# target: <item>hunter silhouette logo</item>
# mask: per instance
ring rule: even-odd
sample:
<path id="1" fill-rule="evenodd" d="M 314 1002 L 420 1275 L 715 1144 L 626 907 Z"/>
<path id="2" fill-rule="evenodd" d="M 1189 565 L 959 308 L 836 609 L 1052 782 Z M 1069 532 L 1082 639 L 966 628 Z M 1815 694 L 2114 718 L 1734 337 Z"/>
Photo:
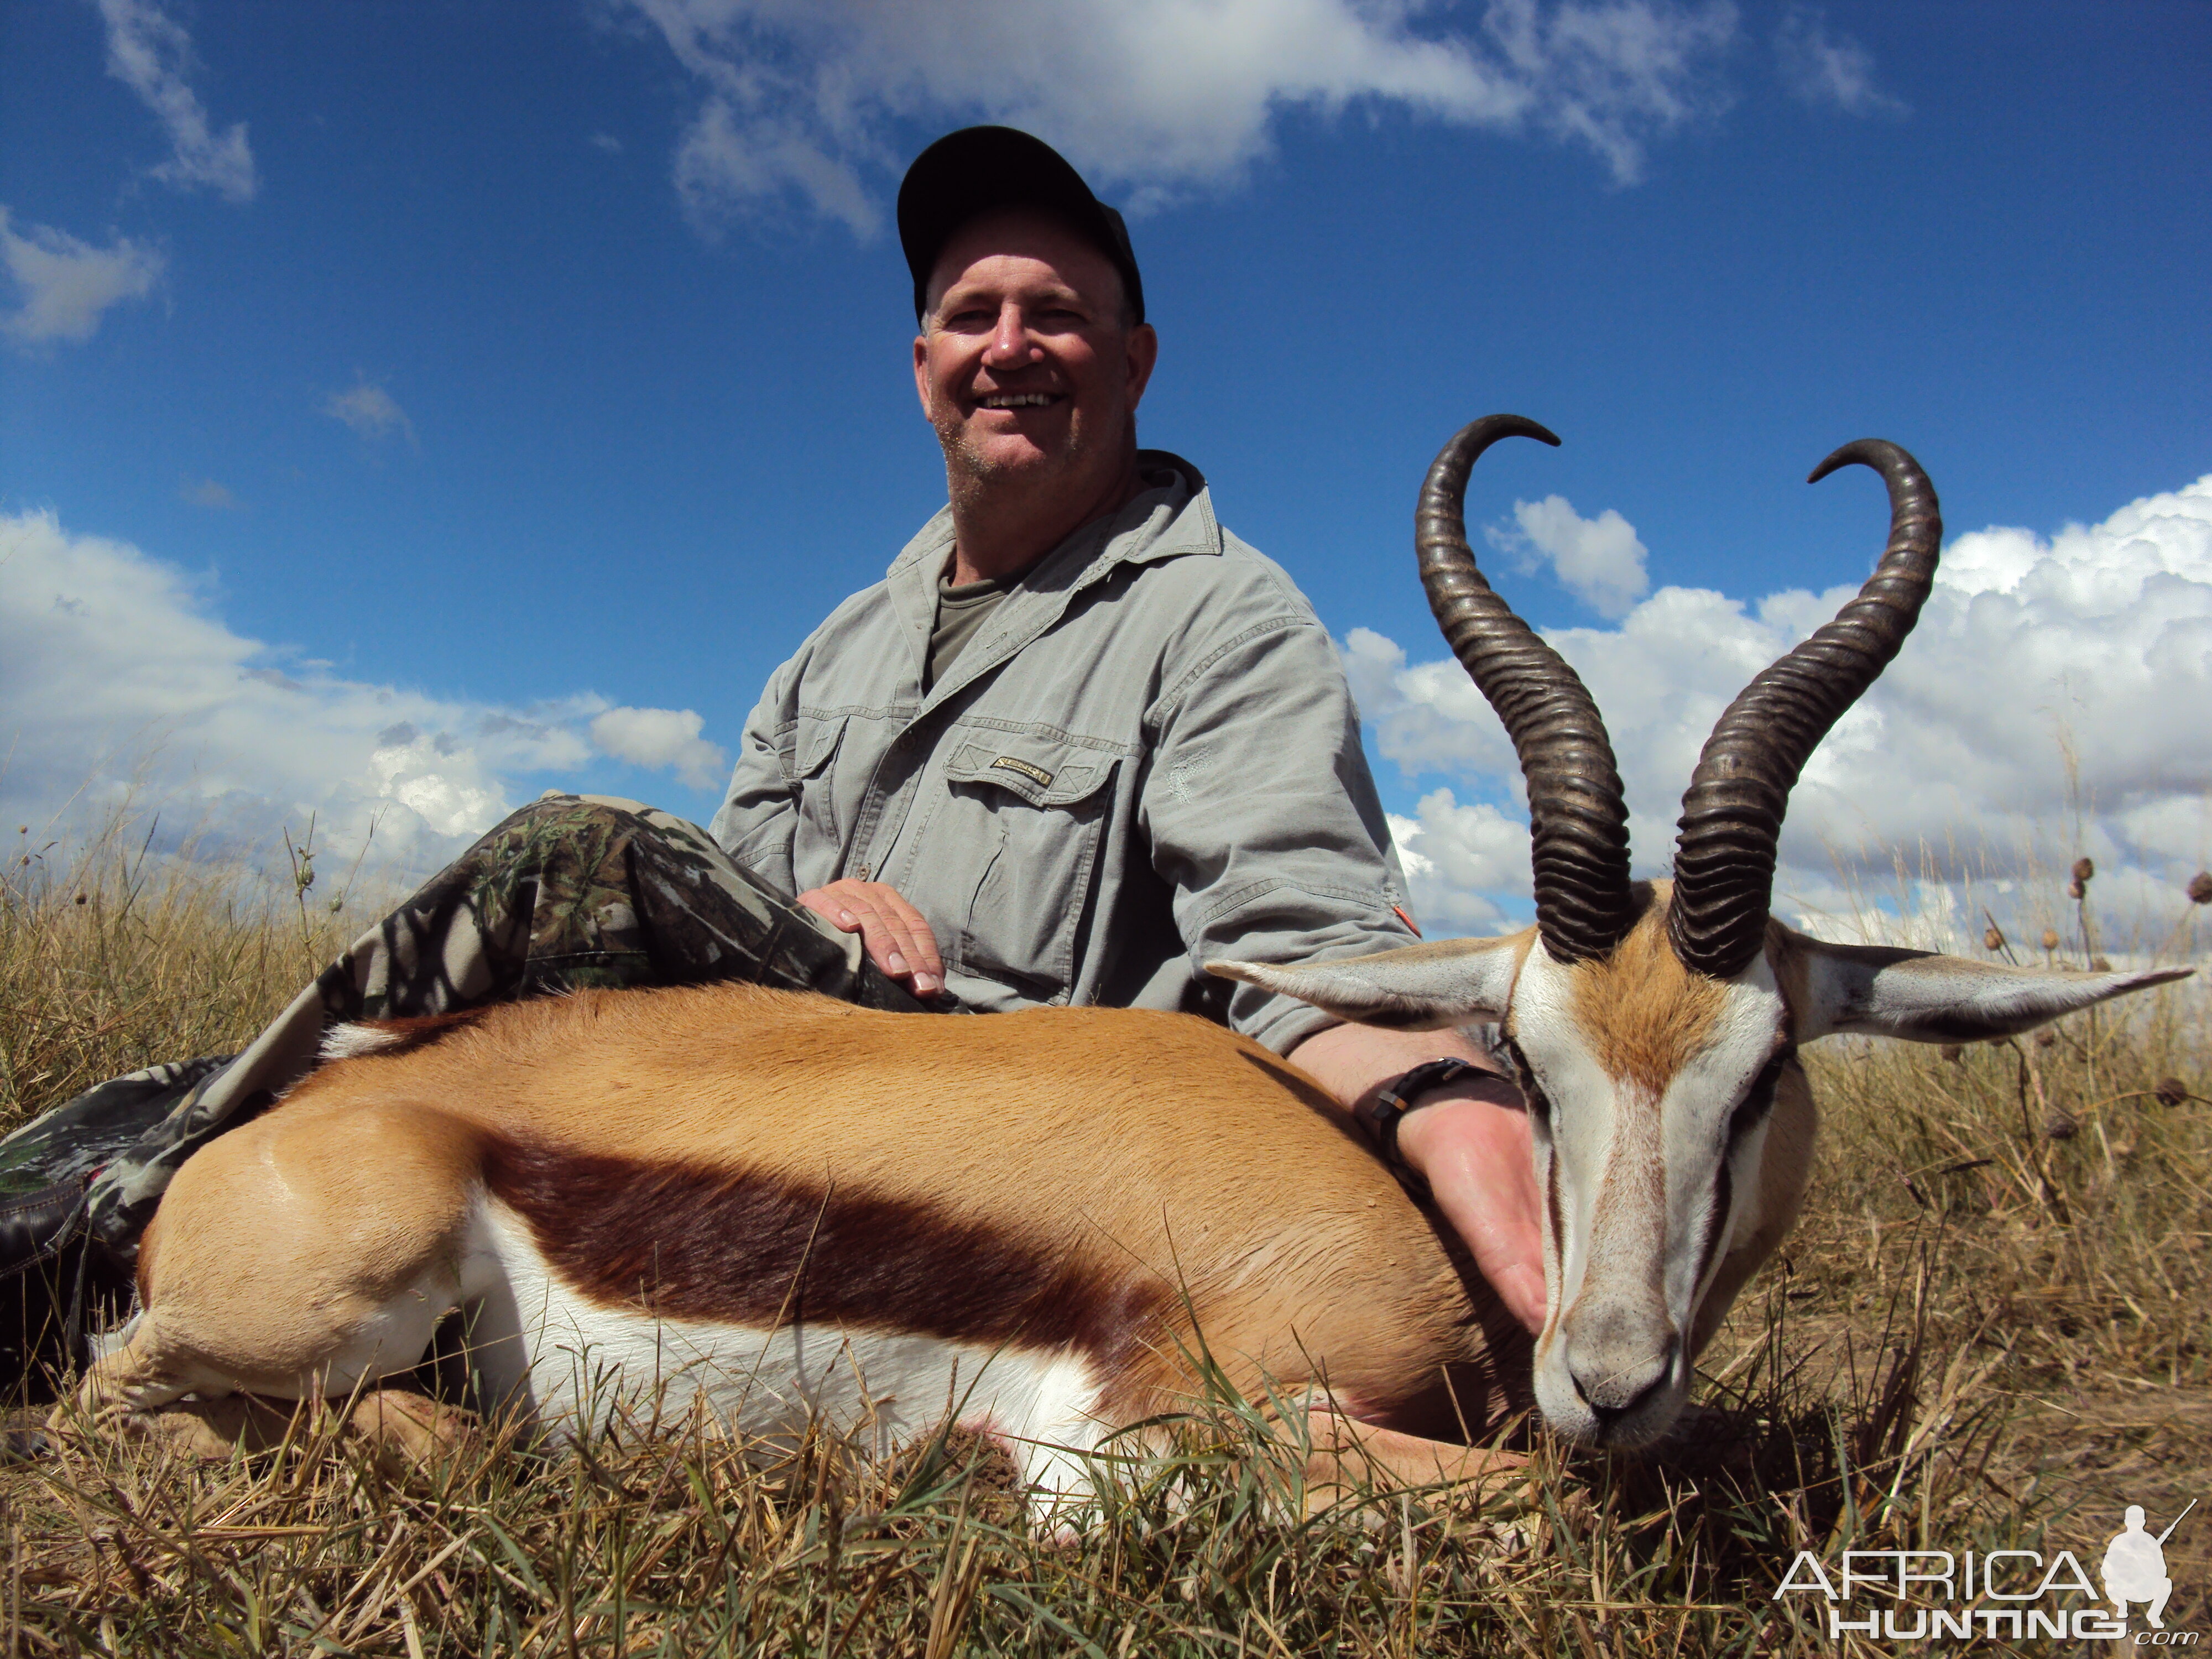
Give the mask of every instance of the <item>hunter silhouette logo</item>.
<path id="1" fill-rule="evenodd" d="M 2130 1602 L 2148 1603 L 2147 1618 L 2154 1630 L 2164 1630 L 2162 1614 L 2173 1586 L 2166 1571 L 2162 1546 L 2197 1501 L 2193 1499 L 2165 1530 L 2153 1538 L 2145 1529 L 2145 1511 L 2141 1505 L 2129 1505 L 2124 1513 L 2125 1529 L 2112 1539 L 2102 1558 L 2101 1576 L 2106 1594 L 2122 1620 L 2128 1619 Z"/>
<path id="2" fill-rule="evenodd" d="M 2162 1532 L 2150 1534 L 2142 1505 L 2126 1507 L 2124 1529 L 2112 1539 L 2101 1559 L 2102 1597 L 2074 1552 L 2062 1549 L 2047 1558 L 2041 1551 L 2012 1548 L 1963 1553 L 1921 1549 L 1846 1550 L 1833 1574 L 1809 1551 L 1799 1551 L 1771 1599 L 1798 1593 L 1817 1594 L 1826 1601 L 1827 1634 L 1833 1639 L 1850 1634 L 1901 1644 L 1972 1640 L 2128 1642 L 2130 1606 L 2142 1606 L 2149 1629 L 2133 1634 L 2135 1647 L 2195 1647 L 2199 1632 L 2167 1631 L 2162 1617 L 2173 1588 L 2162 1547 L 2197 1504 L 2193 1498 Z"/>

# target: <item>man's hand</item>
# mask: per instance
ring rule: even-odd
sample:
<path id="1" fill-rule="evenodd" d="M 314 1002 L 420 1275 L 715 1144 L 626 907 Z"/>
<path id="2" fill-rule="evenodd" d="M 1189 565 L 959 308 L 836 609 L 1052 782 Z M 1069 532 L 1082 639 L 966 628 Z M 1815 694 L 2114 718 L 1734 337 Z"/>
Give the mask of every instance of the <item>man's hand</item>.
<path id="1" fill-rule="evenodd" d="M 1471 1249 L 1479 1267 L 1513 1314 L 1533 1332 L 1540 1331 L 1545 1317 L 1546 1295 L 1541 1237 L 1540 1196 L 1534 1179 L 1528 1118 L 1518 1092 L 1509 1081 L 1493 1074 L 1479 1083 L 1471 1078 L 1423 1098 L 1434 1100 L 1401 1119 L 1397 1139 L 1401 1156 L 1429 1182 L 1437 1206 Z"/>
<path id="2" fill-rule="evenodd" d="M 929 924 L 908 900 L 890 884 L 847 878 L 799 894 L 796 902 L 824 918 L 842 933 L 860 933 L 867 956 L 878 969 L 923 1000 L 936 997 L 945 982 L 943 964 Z"/>
<path id="3" fill-rule="evenodd" d="M 1437 1206 L 1469 1249 L 1480 1270 L 1512 1314 L 1534 1332 L 1541 1328 L 1546 1306 L 1540 1195 L 1534 1176 L 1528 1120 L 1518 1091 L 1486 1056 L 1453 1033 L 1401 1033 L 1347 1024 L 1318 1033 L 1298 1046 L 1289 1057 L 1318 1080 L 1347 1110 L 1397 1077 L 1429 1060 L 1455 1055 L 1480 1068 L 1480 1074 L 1419 1095 L 1420 1106 L 1401 1119 L 1397 1145 L 1407 1163 L 1428 1182 Z"/>

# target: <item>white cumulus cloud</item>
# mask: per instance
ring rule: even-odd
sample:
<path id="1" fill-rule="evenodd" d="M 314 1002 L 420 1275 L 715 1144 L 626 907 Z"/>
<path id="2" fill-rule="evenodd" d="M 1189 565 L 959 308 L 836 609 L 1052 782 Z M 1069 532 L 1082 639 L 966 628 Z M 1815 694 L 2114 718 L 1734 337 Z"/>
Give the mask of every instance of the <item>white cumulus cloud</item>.
<path id="1" fill-rule="evenodd" d="M 2096 859 L 2100 897 L 2172 921 L 2181 883 L 2212 858 L 2212 475 L 2181 489 L 2136 501 L 2095 526 L 2070 525 L 2047 538 L 2024 529 L 1994 527 L 1957 536 L 1945 550 L 1932 596 L 1900 656 L 1814 754 L 1794 794 L 1784 832 L 1778 898 L 1804 914 L 1847 902 L 1847 886 L 1911 887 L 1922 908 L 1956 903 L 1942 884 L 1991 869 L 2012 881 L 2032 871 L 2062 872 L 2079 851 Z M 1632 606 L 1614 628 L 1559 629 L 1545 636 L 1580 672 L 1604 712 L 1627 790 L 1638 871 L 1663 874 L 1671 859 L 1675 818 L 1699 748 L 1723 708 L 1755 673 L 1831 617 L 1855 590 L 1783 591 L 1748 603 L 1711 591 L 1668 586 Z M 1498 721 L 1452 660 L 1409 661 L 1401 646 L 1369 629 L 1352 629 L 1342 649 L 1356 695 L 1384 757 L 1410 774 L 1455 775 L 1486 793 L 1525 801 L 1516 761 Z M 1434 851 L 1449 844 L 1496 850 L 1496 829 L 1435 794 L 1424 800 L 1413 849 L 1431 863 L 1431 878 L 1491 902 L 1525 892 L 1525 878 L 1493 884 L 1479 859 L 1454 867 Z"/>
<path id="2" fill-rule="evenodd" d="M 674 177 L 687 210 L 702 227 L 790 201 L 869 234 L 883 222 L 884 199 L 904 158 L 891 131 L 902 120 L 1000 120 L 1041 134 L 1139 209 L 1166 192 L 1221 183 L 1271 150 L 1274 123 L 1287 110 L 1333 115 L 1358 106 L 1504 133 L 1539 132 L 1592 149 L 1617 183 L 1637 180 L 1652 142 L 1725 106 L 1717 70 L 1738 29 L 1729 0 L 1490 0 L 1471 27 L 1452 11 L 1404 0 L 1087 0 L 1013 7 L 981 0 L 631 0 L 693 78 L 702 100 L 678 148 Z"/>
<path id="3" fill-rule="evenodd" d="M 1553 494 L 1539 502 L 1516 501 L 1514 510 L 1516 530 L 1492 529 L 1486 532 L 1493 545 L 1522 556 L 1525 565 L 1547 561 L 1561 584 L 1602 617 L 1617 621 L 1649 592 L 1645 549 L 1631 524 L 1610 507 L 1590 520 L 1582 518 L 1565 498 Z"/>
<path id="4" fill-rule="evenodd" d="M 127 238 L 118 238 L 104 250 L 52 228 L 27 224 L 21 234 L 12 227 L 9 209 L 0 205 L 0 258 L 16 295 L 16 308 L 0 318 L 0 329 L 24 346 L 39 346 L 55 340 L 81 342 L 91 338 L 106 311 L 118 302 L 146 298 L 161 276 L 165 263 L 161 254 Z"/>
<path id="5" fill-rule="evenodd" d="M 651 770 L 673 770 L 681 781 L 693 788 L 707 789 L 721 782 L 729 768 L 726 755 L 720 747 L 701 738 L 703 718 L 695 711 L 617 707 L 596 715 L 590 725 L 592 744 L 607 756 Z"/>
<path id="6" fill-rule="evenodd" d="M 1408 881 L 1416 919 L 1428 933 L 1492 933 L 1513 925 L 1498 897 L 1526 901 L 1531 893 L 1530 836 L 1527 823 L 1487 803 L 1460 804 L 1450 788 L 1438 788 L 1419 799 L 1414 817 L 1389 814 L 1389 823 Z"/>
<path id="7" fill-rule="evenodd" d="M 319 841 L 350 854 L 374 826 L 376 853 L 418 874 L 437 866 L 539 788 L 569 781 L 593 756 L 586 727 L 608 705 L 587 693 L 526 709 L 442 698 L 398 686 L 345 678 L 233 633 L 213 610 L 204 582 L 126 543 L 69 532 L 49 513 L 0 515 L 0 799 L 10 824 L 100 814 L 133 791 L 161 810 L 168 836 L 206 830 L 219 845 L 265 846 L 283 825 L 298 834 L 316 813 Z"/>
<path id="8" fill-rule="evenodd" d="M 1786 8 L 1773 40 L 1777 62 L 1784 87 L 1804 103 L 1836 107 L 1847 114 L 1901 116 L 1910 112 L 1904 102 L 1875 85 L 1872 54 L 1852 37 L 1831 33 L 1821 9 L 1799 2 Z"/>
<path id="9" fill-rule="evenodd" d="M 151 0 L 96 0 L 107 33 L 107 72 L 127 85 L 161 121 L 171 144 L 170 158 L 152 169 L 152 175 L 180 189 L 209 186 L 235 204 L 248 202 L 256 195 L 258 180 L 243 121 L 218 134 L 188 78 L 197 66 L 188 32 Z"/>

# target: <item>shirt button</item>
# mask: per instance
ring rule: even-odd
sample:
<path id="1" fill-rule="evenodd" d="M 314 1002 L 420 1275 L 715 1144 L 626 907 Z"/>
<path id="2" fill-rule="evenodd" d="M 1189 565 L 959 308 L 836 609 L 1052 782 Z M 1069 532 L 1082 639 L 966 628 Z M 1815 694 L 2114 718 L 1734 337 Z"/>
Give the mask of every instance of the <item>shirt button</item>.
<path id="1" fill-rule="evenodd" d="M 866 861 L 854 866 L 852 874 L 854 878 L 865 883 L 871 879 L 871 867 Z"/>

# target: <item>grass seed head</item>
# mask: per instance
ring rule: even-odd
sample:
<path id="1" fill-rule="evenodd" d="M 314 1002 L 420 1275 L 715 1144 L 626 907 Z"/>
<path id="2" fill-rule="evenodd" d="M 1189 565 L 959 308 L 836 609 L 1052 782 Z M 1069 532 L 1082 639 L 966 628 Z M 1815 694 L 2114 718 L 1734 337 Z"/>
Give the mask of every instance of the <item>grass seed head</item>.
<path id="1" fill-rule="evenodd" d="M 2058 949 L 2060 943 L 2060 936 L 2055 928 L 2045 927 L 2042 935 L 2042 948 L 2048 952 L 2054 952 Z"/>
<path id="2" fill-rule="evenodd" d="M 2187 883 L 2185 890 L 2187 896 L 2192 903 L 2201 905 L 2212 904 L 2212 872 L 2201 871 Z"/>
<path id="3" fill-rule="evenodd" d="M 2078 1132 L 2079 1126 L 2075 1118 L 2065 1111 L 2053 1112 L 2044 1125 L 2044 1133 L 2048 1139 L 2056 1142 L 2063 1142 L 2073 1139 Z"/>
<path id="4" fill-rule="evenodd" d="M 1986 929 L 1984 938 L 1984 948 L 1994 953 L 2002 950 L 2005 944 L 2004 935 L 1997 927 L 1992 925 Z"/>
<path id="5" fill-rule="evenodd" d="M 2072 878 L 2077 888 L 2083 886 L 2094 877 L 2095 868 L 2093 860 L 2085 855 L 2076 860 L 2071 868 Z"/>
<path id="6" fill-rule="evenodd" d="M 2178 1107 L 2191 1097 L 2191 1092 L 2184 1080 L 2178 1077 L 2167 1077 L 2157 1083 L 2153 1091 L 2154 1097 L 2160 1104 L 2170 1108 Z"/>

